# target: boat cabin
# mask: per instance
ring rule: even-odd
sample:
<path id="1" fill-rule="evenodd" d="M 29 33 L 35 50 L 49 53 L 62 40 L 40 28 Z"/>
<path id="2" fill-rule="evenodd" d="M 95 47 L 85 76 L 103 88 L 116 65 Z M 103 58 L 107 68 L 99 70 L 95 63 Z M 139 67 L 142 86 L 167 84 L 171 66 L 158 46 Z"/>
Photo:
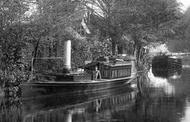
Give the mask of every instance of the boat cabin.
<path id="1" fill-rule="evenodd" d="M 92 74 L 92 79 L 113 79 L 126 77 L 130 77 L 131 75 L 131 68 L 132 66 L 130 61 L 124 61 L 123 59 L 109 58 L 102 58 L 102 57 L 98 59 L 96 60 L 98 61 L 90 63 L 86 65 L 85 66 L 84 68 L 86 72 L 87 72 L 91 74 Z M 96 74 L 97 73 L 99 74 Z"/>

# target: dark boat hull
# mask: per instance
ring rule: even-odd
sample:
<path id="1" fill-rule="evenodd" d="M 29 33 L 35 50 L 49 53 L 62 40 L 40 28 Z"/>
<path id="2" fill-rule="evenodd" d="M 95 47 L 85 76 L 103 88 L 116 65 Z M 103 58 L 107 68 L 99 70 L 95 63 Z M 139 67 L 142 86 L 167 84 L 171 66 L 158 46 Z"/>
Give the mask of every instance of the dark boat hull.
<path id="1" fill-rule="evenodd" d="M 79 94 L 86 94 L 95 92 L 99 92 L 105 90 L 117 88 L 122 86 L 125 85 L 131 84 L 134 80 L 136 78 L 131 78 L 129 77 L 127 78 L 104 81 L 93 81 L 75 82 L 46 82 L 30 83 L 26 83 L 21 85 L 22 93 L 22 97 L 25 99 L 34 99 L 38 97 L 51 95 L 58 94 Z"/>
<path id="2" fill-rule="evenodd" d="M 152 61 L 152 67 L 156 69 L 157 68 L 165 68 L 163 69 L 168 68 L 168 69 L 175 68 L 181 68 L 182 64 L 182 62 L 181 58 L 171 57 L 173 56 L 169 56 L 163 55 L 165 56 L 155 56 Z"/>
<path id="3" fill-rule="evenodd" d="M 181 72 L 182 68 L 182 59 L 180 58 L 164 55 L 162 56 L 157 56 L 153 58 L 152 63 L 152 69 L 154 76 L 163 77 L 163 78 L 167 78 L 173 75 L 177 75 L 176 74 L 180 75 L 182 71 Z"/>

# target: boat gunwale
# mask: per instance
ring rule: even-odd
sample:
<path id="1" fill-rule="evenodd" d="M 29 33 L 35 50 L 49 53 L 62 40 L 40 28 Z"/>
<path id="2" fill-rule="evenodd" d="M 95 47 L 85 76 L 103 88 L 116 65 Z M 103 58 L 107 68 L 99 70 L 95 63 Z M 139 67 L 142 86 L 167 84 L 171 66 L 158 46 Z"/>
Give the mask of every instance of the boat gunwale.
<path id="1" fill-rule="evenodd" d="M 62 81 L 64 82 L 58 81 L 59 82 L 54 81 L 42 80 L 47 82 L 29 82 L 21 84 L 22 85 L 46 85 L 44 84 L 49 85 L 62 85 L 60 84 L 65 85 L 79 84 L 83 85 L 81 84 L 99 84 L 108 83 L 112 83 L 118 81 L 120 81 L 129 80 L 125 82 L 128 83 L 136 78 L 137 77 L 133 77 L 129 76 L 131 77 L 118 78 L 114 79 L 109 79 L 95 80 L 91 80 L 80 82 L 82 81 Z"/>

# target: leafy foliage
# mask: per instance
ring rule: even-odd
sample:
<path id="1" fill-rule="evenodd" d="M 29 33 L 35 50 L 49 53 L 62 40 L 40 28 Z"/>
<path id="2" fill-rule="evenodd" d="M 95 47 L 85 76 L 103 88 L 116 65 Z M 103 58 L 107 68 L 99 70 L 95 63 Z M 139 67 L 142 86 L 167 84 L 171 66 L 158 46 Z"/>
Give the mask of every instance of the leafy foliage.
<path id="1" fill-rule="evenodd" d="M 168 42 L 169 51 L 170 50 L 176 52 L 188 52 L 190 51 L 189 47 L 190 43 L 190 38 L 189 33 L 190 35 L 190 7 L 183 15 L 176 25 L 175 28 L 175 32 L 176 32 L 173 40 Z"/>
<path id="2" fill-rule="evenodd" d="M 23 29 L 21 23 L 24 14 L 27 10 L 28 6 L 26 5 L 24 0 L 3 0 L 1 1 L 0 2 L 0 53 L 1 51 L 0 57 L 0 61 L 1 67 L 0 65 L 1 79 L 1 83 L 4 87 L 7 83 L 18 83 L 22 81 L 24 76 L 23 72 L 22 71 L 23 64 L 21 63 L 22 57 L 22 47 L 26 46 L 23 40 Z"/>
<path id="3" fill-rule="evenodd" d="M 76 68 L 79 66 L 81 66 L 85 64 L 85 61 L 91 61 L 96 59 L 100 56 L 107 56 L 111 55 L 111 45 L 109 41 L 108 40 L 100 41 L 94 38 L 97 38 L 95 37 L 90 39 L 92 39 L 93 40 L 89 40 L 81 42 L 77 42 L 73 41 L 74 45 L 72 47 L 72 62 L 73 62 L 72 66 Z"/>
<path id="4" fill-rule="evenodd" d="M 147 45 L 151 42 L 162 42 L 162 43 L 166 41 L 173 36 L 174 32 L 174 26 L 177 21 L 180 17 L 181 13 L 180 14 L 179 3 L 175 0 L 118 0 L 93 0 L 89 2 L 85 1 L 87 2 L 86 6 L 91 10 L 90 21 L 89 23 L 101 32 L 100 36 L 105 39 L 109 39 L 112 43 L 112 53 L 115 54 L 115 45 L 122 41 L 130 41 L 128 40 L 123 39 L 123 36 L 129 35 L 131 39 L 129 40 L 133 42 L 133 51 L 134 55 L 137 59 L 137 61 L 141 59 L 141 55 L 143 50 L 142 48 Z M 93 4 L 93 7 L 89 7 L 89 4 Z"/>

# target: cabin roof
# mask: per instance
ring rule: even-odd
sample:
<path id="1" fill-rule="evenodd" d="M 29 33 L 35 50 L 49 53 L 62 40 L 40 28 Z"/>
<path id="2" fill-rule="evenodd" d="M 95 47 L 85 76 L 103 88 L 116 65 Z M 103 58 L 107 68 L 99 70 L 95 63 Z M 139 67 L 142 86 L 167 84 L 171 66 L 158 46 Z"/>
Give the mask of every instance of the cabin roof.
<path id="1" fill-rule="evenodd" d="M 98 65 L 103 65 L 111 67 L 115 67 L 122 66 L 131 65 L 131 62 L 125 61 L 119 61 L 115 62 L 93 62 L 89 63 L 82 67 L 85 68 L 94 67 Z"/>

